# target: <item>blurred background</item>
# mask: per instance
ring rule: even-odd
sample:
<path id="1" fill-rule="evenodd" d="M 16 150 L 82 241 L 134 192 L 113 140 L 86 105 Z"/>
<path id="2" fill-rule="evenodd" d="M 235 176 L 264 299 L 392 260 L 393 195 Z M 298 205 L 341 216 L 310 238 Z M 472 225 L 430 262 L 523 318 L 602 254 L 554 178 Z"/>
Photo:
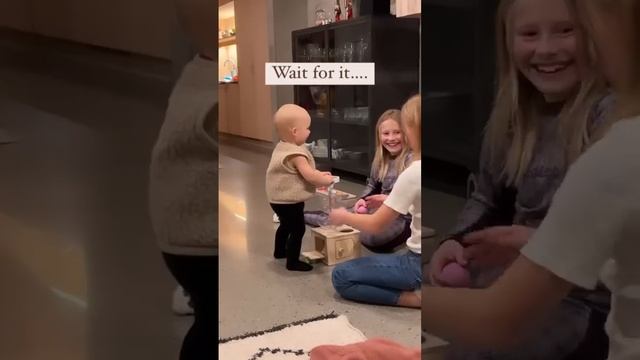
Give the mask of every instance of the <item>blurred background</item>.
<path id="1" fill-rule="evenodd" d="M 163 263 L 148 220 L 147 192 L 149 157 L 162 120 L 172 85 L 184 64 L 195 54 L 198 44 L 206 41 L 190 36 L 203 20 L 193 16 L 193 8 L 206 3 L 201 1 L 143 0 L 139 1 L 5 0 L 0 3 L 0 289 L 0 359 L 175 359 L 191 318 L 174 316 L 171 309 L 171 295 L 176 285 Z M 208 17 L 213 30 L 217 15 L 215 5 Z M 214 29 L 210 40 L 216 41 Z"/>

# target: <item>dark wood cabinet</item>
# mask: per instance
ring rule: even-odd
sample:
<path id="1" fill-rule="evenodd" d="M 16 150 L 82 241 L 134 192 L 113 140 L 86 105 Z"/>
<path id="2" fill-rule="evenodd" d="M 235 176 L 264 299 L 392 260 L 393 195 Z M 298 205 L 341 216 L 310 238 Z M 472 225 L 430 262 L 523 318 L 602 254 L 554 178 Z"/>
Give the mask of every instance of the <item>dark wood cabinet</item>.
<path id="1" fill-rule="evenodd" d="M 423 157 L 434 167 L 424 169 L 423 186 L 434 187 L 426 183 L 439 176 L 441 182 L 451 183 L 452 179 L 464 188 L 467 173 L 477 171 L 483 131 L 490 115 L 495 91 L 495 16 L 498 0 L 422 0 L 422 85 L 423 107 Z M 440 171 L 447 174 L 436 174 Z"/>
<path id="2" fill-rule="evenodd" d="M 312 118 L 311 135 L 308 142 L 314 141 L 327 147 L 316 147 L 314 153 L 319 167 L 334 169 L 364 176 L 368 175 L 375 150 L 375 127 L 378 117 L 387 109 L 400 108 L 409 97 L 419 92 L 419 18 L 398 18 L 391 16 L 372 15 L 292 32 L 293 57 L 296 62 L 375 62 L 375 85 L 367 86 L 344 85 L 338 86 L 320 86 L 300 85 L 294 86 L 294 102 L 308 110 Z"/>

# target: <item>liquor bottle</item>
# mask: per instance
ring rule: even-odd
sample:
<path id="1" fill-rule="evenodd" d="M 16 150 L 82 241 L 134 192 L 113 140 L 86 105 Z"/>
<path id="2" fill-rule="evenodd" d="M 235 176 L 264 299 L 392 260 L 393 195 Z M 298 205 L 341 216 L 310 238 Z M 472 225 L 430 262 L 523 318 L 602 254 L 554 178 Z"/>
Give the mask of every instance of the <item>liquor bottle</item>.
<path id="1" fill-rule="evenodd" d="M 346 7 L 347 19 L 352 19 L 353 17 L 353 7 L 352 0 L 347 0 L 345 7 Z"/>
<path id="2" fill-rule="evenodd" d="M 336 4 L 334 10 L 335 20 L 336 22 L 340 21 L 341 11 L 340 0 L 336 0 Z"/>

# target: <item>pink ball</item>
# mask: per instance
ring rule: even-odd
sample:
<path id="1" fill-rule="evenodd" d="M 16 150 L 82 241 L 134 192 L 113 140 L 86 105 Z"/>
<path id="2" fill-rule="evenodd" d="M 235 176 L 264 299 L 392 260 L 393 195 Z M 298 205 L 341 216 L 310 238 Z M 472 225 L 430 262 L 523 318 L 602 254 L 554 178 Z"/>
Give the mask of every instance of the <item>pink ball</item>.
<path id="1" fill-rule="evenodd" d="M 360 214 L 364 214 L 368 213 L 368 210 L 366 206 L 361 206 L 356 209 L 356 212 Z"/>
<path id="2" fill-rule="evenodd" d="M 469 287 L 471 284 L 471 279 L 468 270 L 456 262 L 451 262 L 444 267 L 440 275 L 439 279 L 445 286 L 452 287 Z"/>

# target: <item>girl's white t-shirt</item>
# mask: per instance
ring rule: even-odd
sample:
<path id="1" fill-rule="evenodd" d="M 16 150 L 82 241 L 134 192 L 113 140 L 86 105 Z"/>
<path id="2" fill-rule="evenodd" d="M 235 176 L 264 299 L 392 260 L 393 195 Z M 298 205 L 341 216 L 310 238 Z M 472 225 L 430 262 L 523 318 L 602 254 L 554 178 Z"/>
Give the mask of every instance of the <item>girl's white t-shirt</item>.
<path id="1" fill-rule="evenodd" d="M 421 254 L 421 164 L 421 160 L 415 160 L 399 176 L 391 192 L 384 203 L 388 207 L 401 214 L 405 215 L 408 213 L 412 215 L 411 230 L 411 235 L 406 243 L 408 248 L 414 253 Z"/>
<path id="2" fill-rule="evenodd" d="M 579 158 L 569 170 L 564 181 L 556 193 L 549 211 L 543 222 L 530 241 L 521 251 L 524 256 L 562 278 L 580 287 L 594 289 L 599 278 L 612 292 L 612 308 L 605 326 L 610 339 L 610 360 L 640 360 L 640 117 L 617 122 L 605 137 Z"/>

